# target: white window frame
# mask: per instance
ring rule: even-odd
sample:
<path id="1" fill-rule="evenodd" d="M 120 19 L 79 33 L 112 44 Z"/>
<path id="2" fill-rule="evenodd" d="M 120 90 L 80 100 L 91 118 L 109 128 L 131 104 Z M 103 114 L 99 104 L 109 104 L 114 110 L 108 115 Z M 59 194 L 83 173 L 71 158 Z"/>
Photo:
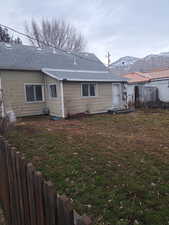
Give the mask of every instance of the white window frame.
<path id="1" fill-rule="evenodd" d="M 91 82 L 85 82 L 81 83 L 81 97 L 84 98 L 96 98 L 97 96 L 97 84 L 93 82 L 89 83 Z M 95 86 L 95 96 L 89 96 L 91 95 L 85 96 L 83 96 L 83 87 L 82 89 L 83 84 L 88 84 L 86 85 L 94 84 Z M 88 92 L 90 95 L 90 87 L 89 89 L 90 85 L 88 88 Z"/>
<path id="2" fill-rule="evenodd" d="M 42 83 L 24 83 L 24 90 L 25 98 L 25 102 L 29 104 L 36 103 L 41 103 L 45 101 L 44 98 L 44 84 Z M 42 100 L 34 101 L 27 101 L 26 88 L 27 85 L 41 85 L 42 89 Z"/>
<path id="3" fill-rule="evenodd" d="M 48 93 L 49 99 L 57 99 L 58 97 L 58 87 L 57 83 L 49 83 L 48 86 Z M 52 97 L 51 95 L 51 91 L 50 86 L 52 85 L 56 85 L 56 91 L 57 97 Z"/>

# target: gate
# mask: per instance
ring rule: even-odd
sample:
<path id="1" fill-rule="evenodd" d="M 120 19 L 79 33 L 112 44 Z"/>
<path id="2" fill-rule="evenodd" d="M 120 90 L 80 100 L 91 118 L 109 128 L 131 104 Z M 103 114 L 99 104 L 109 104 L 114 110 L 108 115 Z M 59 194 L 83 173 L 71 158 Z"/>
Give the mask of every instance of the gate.
<path id="1" fill-rule="evenodd" d="M 135 107 L 139 107 L 144 106 L 154 105 L 158 103 L 158 89 L 157 87 L 141 86 L 135 86 Z"/>

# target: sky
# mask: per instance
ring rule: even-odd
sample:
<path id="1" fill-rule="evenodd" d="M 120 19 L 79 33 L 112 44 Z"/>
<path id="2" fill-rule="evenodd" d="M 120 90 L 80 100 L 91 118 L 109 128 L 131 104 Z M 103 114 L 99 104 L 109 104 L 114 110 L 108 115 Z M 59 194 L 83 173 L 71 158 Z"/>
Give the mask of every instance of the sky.
<path id="1" fill-rule="evenodd" d="M 20 31 L 24 31 L 24 25 L 25 21 L 29 21 L 33 18 L 39 21 L 43 18 L 53 19 L 51 18 L 63 19 L 68 23 L 70 23 L 76 27 L 78 31 L 83 34 L 87 42 L 86 51 L 93 52 L 104 62 L 106 63 L 106 55 L 109 50 L 112 62 L 123 56 L 128 56 L 143 57 L 149 54 L 164 52 L 169 50 L 169 0 L 82 0 L 28 0 L 30 1 L 22 0 L 6 0 L 1 3 L 0 23 L 14 28 Z"/>

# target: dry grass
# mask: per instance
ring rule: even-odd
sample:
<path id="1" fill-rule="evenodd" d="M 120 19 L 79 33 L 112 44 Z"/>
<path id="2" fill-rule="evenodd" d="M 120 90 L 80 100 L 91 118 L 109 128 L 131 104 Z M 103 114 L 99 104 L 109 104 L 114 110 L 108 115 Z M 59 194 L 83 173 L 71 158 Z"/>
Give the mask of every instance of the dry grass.
<path id="1" fill-rule="evenodd" d="M 128 224 L 165 225 L 169 224 L 169 212 L 168 208 L 169 202 L 169 118 L 169 111 L 142 111 L 125 115 L 99 115 L 81 119 L 52 121 L 47 117 L 41 117 L 20 119 L 17 124 L 16 129 L 9 132 L 8 137 L 13 144 L 23 151 L 27 158 L 33 161 L 37 168 L 40 170 L 56 184 L 56 189 L 61 193 L 66 194 L 74 200 L 74 207 L 81 212 L 91 216 L 96 224 L 126 225 Z"/>

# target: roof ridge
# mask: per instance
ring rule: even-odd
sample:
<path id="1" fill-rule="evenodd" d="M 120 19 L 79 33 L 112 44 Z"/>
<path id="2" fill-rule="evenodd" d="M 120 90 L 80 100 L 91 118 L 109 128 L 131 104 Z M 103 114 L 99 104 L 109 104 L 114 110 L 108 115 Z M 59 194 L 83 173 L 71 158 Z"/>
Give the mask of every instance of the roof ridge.
<path id="1" fill-rule="evenodd" d="M 107 71 L 103 71 L 99 70 L 100 71 L 92 70 L 77 70 L 65 69 L 61 69 L 47 68 L 42 68 L 41 71 L 44 72 L 45 70 L 59 72 L 59 71 L 62 72 L 62 71 L 65 72 L 77 72 L 81 73 L 79 72 L 92 73 L 103 73 L 107 74 L 111 72 Z"/>

